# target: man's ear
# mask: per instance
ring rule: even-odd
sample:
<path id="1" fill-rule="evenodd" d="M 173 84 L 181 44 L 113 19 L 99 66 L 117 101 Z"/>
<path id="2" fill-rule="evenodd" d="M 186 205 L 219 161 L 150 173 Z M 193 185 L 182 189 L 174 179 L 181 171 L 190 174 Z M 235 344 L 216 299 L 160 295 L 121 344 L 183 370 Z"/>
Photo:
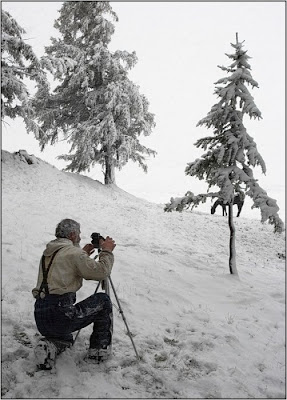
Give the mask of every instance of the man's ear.
<path id="1" fill-rule="evenodd" d="M 73 243 L 76 238 L 76 236 L 75 232 L 71 232 L 68 236 L 68 239 L 72 241 Z"/>

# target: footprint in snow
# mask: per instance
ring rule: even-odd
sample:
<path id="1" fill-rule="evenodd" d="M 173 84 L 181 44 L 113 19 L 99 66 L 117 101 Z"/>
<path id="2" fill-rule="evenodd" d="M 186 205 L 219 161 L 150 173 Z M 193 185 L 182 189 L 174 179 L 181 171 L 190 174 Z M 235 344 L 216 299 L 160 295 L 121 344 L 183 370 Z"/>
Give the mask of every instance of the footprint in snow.
<path id="1" fill-rule="evenodd" d="M 270 292 L 270 296 L 274 298 L 276 300 L 278 300 L 278 302 L 285 304 L 285 300 L 281 293 L 275 292 L 271 293 Z"/>
<path id="2" fill-rule="evenodd" d="M 193 357 L 186 356 L 186 358 L 184 361 L 184 367 L 182 370 L 183 375 L 186 376 L 190 375 L 194 377 L 204 376 L 216 371 L 218 367 L 216 363 L 206 362 L 200 361 Z"/>

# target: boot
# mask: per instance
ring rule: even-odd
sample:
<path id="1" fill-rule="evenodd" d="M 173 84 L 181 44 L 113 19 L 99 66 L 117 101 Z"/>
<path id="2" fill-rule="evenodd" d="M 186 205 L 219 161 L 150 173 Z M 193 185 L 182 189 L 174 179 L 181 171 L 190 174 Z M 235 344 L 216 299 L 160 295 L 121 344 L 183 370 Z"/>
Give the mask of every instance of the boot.
<path id="1" fill-rule="evenodd" d="M 100 363 L 106 361 L 110 356 L 112 352 L 112 347 L 111 345 L 104 348 L 99 349 L 93 348 L 89 348 L 88 351 L 87 358 L 90 359 L 99 364 Z"/>
<path id="2" fill-rule="evenodd" d="M 56 356 L 58 355 L 68 348 L 72 346 L 72 342 L 51 338 L 46 338 L 44 337 L 39 339 L 39 341 L 34 351 L 35 356 L 37 361 L 38 368 L 44 370 L 48 370 L 52 369 L 55 364 Z"/>
<path id="3" fill-rule="evenodd" d="M 38 343 L 34 351 L 35 356 L 37 365 L 38 368 L 42 370 L 51 370 L 55 364 L 55 361 L 57 353 L 57 349 L 54 343 L 51 342 L 45 338 L 40 338 Z"/>

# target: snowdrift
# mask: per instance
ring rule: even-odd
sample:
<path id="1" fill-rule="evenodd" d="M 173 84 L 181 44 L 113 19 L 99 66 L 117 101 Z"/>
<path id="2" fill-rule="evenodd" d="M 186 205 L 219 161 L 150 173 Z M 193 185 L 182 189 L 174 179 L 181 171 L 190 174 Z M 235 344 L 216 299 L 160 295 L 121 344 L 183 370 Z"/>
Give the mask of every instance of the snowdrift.
<path id="1" fill-rule="evenodd" d="M 2 398 L 285 398 L 285 235 L 274 234 L 271 226 L 239 217 L 236 221 L 236 244 L 239 279 L 230 275 L 228 269 L 229 228 L 225 217 L 197 212 L 163 213 L 163 207 L 135 197 L 115 186 L 107 186 L 81 175 L 62 172 L 45 162 L 24 152 L 12 154 L 2 150 Z M 33 315 L 34 302 L 31 292 L 36 283 L 39 260 L 46 243 L 54 238 L 55 225 L 63 218 L 72 218 L 81 223 L 82 246 L 90 241 L 92 231 L 111 236 L 117 241 L 112 278 L 142 361 L 137 362 L 132 346 L 119 313 L 114 309 L 113 357 L 103 365 L 94 365 L 83 360 L 88 344 L 91 326 L 82 330 L 74 347 L 58 357 L 56 367 L 51 371 L 36 371 L 33 349 L 38 337 Z M 95 291 L 96 282 L 86 282 L 77 295 L 77 300 L 81 300 Z"/>

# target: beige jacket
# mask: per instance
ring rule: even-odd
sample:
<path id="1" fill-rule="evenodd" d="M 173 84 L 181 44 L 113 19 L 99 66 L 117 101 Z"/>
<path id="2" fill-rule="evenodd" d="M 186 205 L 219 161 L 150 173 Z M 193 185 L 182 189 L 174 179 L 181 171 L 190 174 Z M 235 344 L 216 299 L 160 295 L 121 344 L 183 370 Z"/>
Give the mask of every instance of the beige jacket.
<path id="1" fill-rule="evenodd" d="M 60 249 L 58 253 L 56 254 L 48 274 L 48 286 L 50 294 L 64 294 L 70 292 L 76 292 L 81 288 L 83 279 L 100 281 L 106 278 L 110 275 L 114 261 L 114 257 L 112 253 L 106 250 L 100 252 L 98 262 L 88 256 L 86 252 L 79 247 L 74 246 L 71 240 L 64 238 L 58 238 L 48 243 L 44 252 L 46 269 L 52 256 L 56 250 Z M 40 261 L 37 285 L 32 291 L 33 296 L 36 298 L 39 293 L 39 289 L 43 280 L 42 267 L 42 262 Z"/>

